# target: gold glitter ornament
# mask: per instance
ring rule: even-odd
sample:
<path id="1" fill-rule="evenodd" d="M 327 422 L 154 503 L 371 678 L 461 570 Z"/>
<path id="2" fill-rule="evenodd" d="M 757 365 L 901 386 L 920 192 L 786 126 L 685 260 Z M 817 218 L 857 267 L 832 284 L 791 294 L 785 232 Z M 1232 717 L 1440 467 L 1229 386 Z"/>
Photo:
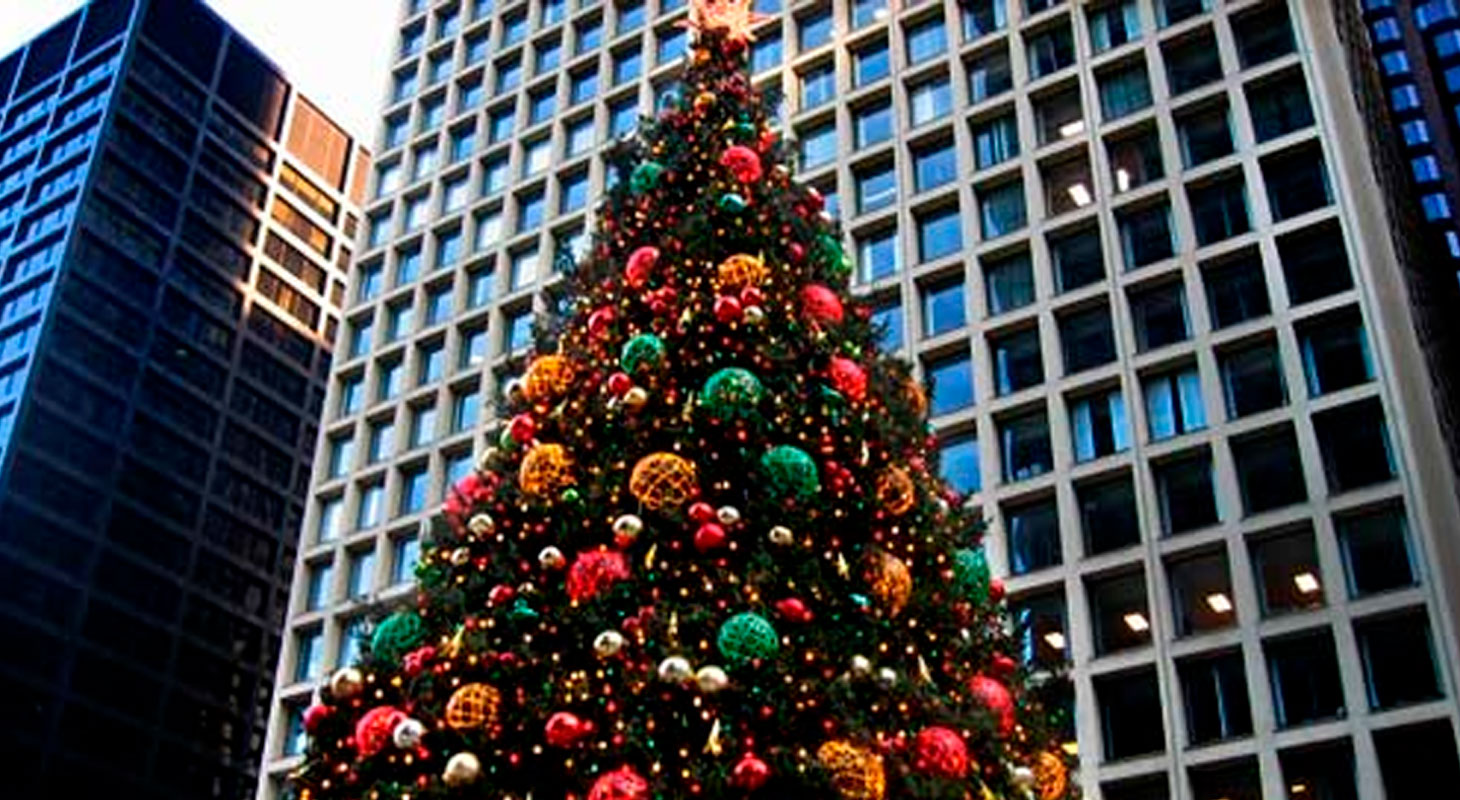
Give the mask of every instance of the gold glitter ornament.
<path id="1" fill-rule="evenodd" d="M 501 700 L 500 691 L 484 683 L 469 683 L 456 690 L 449 699 L 445 711 L 445 720 L 448 726 L 457 730 L 478 730 L 495 723 Z"/>
<path id="2" fill-rule="evenodd" d="M 876 490 L 878 502 L 886 511 L 894 516 L 902 516 L 914 506 L 916 497 L 916 487 L 908 472 L 901 467 L 894 465 L 885 469 L 878 479 Z"/>
<path id="3" fill-rule="evenodd" d="M 649 510 L 675 509 L 698 493 L 697 470 L 693 462 L 672 453 L 658 452 L 641 458 L 636 464 L 630 476 L 629 487 L 632 494 Z"/>
<path id="4" fill-rule="evenodd" d="M 897 616 L 905 607 L 909 599 L 912 587 L 912 579 L 907 565 L 900 558 L 884 552 L 875 557 L 873 572 L 872 590 L 874 594 L 892 617 Z"/>
<path id="5" fill-rule="evenodd" d="M 561 444 L 543 443 L 533 447 L 523 459 L 519 472 L 519 485 L 524 493 L 541 498 L 552 497 L 573 483 L 572 468 L 572 458 Z"/>
<path id="6" fill-rule="evenodd" d="M 717 272 L 719 289 L 737 289 L 750 286 L 761 286 L 770 275 L 769 269 L 765 266 L 763 258 L 742 253 L 730 256 L 719 265 Z"/>
<path id="7" fill-rule="evenodd" d="M 567 394 L 571 388 L 574 375 L 572 362 L 565 356 L 552 354 L 540 356 L 532 361 L 522 379 L 523 390 L 529 401 L 536 403 L 549 403 Z"/>
<path id="8" fill-rule="evenodd" d="M 1039 800 L 1058 800 L 1064 796 L 1068 785 L 1068 771 L 1063 760 L 1058 755 L 1045 751 L 1036 756 L 1033 768 L 1035 789 Z"/>
<path id="9" fill-rule="evenodd" d="M 885 773 L 881 756 L 868 749 L 844 740 L 832 740 L 823 744 L 817 751 L 817 760 L 830 776 L 833 788 L 846 800 L 883 800 L 886 788 Z"/>

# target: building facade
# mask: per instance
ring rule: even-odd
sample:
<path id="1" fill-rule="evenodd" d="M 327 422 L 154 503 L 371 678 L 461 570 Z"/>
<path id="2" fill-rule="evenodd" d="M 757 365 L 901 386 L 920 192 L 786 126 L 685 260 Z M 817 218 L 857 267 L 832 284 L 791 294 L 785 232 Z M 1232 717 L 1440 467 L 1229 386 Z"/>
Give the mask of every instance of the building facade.
<path id="1" fill-rule="evenodd" d="M 369 169 L 364 151 L 287 83 L 263 55 L 196 0 L 96 0 L 0 60 L 0 608 L 9 640 L 0 649 L 0 672 L 6 679 L 3 771 L 15 797 L 241 798 L 253 794 L 306 489 L 345 283 L 358 197 Z"/>
<path id="2" fill-rule="evenodd" d="M 926 0 L 890 6 L 880 0 L 764 0 L 752 57 L 756 83 L 784 90 L 783 129 L 797 141 L 799 179 L 820 189 L 844 224 L 859 286 L 886 327 L 885 345 L 913 360 L 933 383 L 929 406 L 944 447 L 940 470 L 988 519 L 987 547 L 1007 586 L 1031 662 L 1067 667 L 1084 796 L 1109 800 L 1396 797 L 1457 781 L 1457 498 L 1427 361 L 1390 217 L 1398 189 L 1372 166 L 1373 84 L 1353 69 L 1368 53 L 1361 9 L 1347 0 L 1113 0 Z M 472 469 L 502 385 L 517 373 L 560 255 L 581 249 L 607 175 L 600 147 L 629 131 L 673 85 L 686 45 L 684 0 L 407 0 L 402 8 L 371 186 L 299 552 L 259 798 L 277 798 L 304 742 L 300 715 L 323 678 L 352 657 L 373 617 L 407 598 L 421 530 L 449 485 Z"/>

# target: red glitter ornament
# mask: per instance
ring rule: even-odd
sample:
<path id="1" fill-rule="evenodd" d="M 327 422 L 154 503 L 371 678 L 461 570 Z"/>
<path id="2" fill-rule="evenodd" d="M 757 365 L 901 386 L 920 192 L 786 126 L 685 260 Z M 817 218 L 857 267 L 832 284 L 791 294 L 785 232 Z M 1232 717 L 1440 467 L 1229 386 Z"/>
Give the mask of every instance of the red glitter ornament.
<path id="1" fill-rule="evenodd" d="M 753 754 L 746 753 L 732 770 L 730 783 L 735 787 L 746 791 L 754 791 L 762 787 L 768 780 L 771 773 L 769 765 L 764 761 Z"/>
<path id="2" fill-rule="evenodd" d="M 305 731 L 311 735 L 315 735 L 320 727 L 333 715 L 334 711 L 332 707 L 322 704 L 314 704 L 307 708 L 303 715 L 303 724 Z"/>
<path id="3" fill-rule="evenodd" d="M 843 305 L 835 291 L 821 284 L 809 284 L 802 289 L 801 294 L 802 305 L 805 315 L 814 322 L 825 325 L 840 324 L 844 318 Z"/>
<path id="4" fill-rule="evenodd" d="M 545 739 L 550 746 L 557 747 L 569 747 L 592 732 L 593 725 L 570 712 L 555 712 L 549 719 L 545 727 Z"/>
<path id="5" fill-rule="evenodd" d="M 634 288 L 640 288 L 645 284 L 657 265 L 660 254 L 660 250 L 656 247 L 646 245 L 638 248 L 632 252 L 627 262 L 625 270 L 625 277 L 628 284 Z"/>
<path id="6" fill-rule="evenodd" d="M 567 590 L 571 599 L 581 602 L 591 598 L 607 590 L 614 584 L 629 577 L 629 571 L 627 561 L 621 553 L 604 550 L 595 550 L 579 554 L 570 568 L 567 577 Z"/>
<path id="7" fill-rule="evenodd" d="M 834 388 L 848 398 L 854 401 L 860 401 L 865 398 L 867 387 L 867 376 L 865 370 L 853 360 L 838 356 L 832 358 L 828 370 L 828 376 Z"/>
<path id="8" fill-rule="evenodd" d="M 461 518 L 468 514 L 475 505 L 490 499 L 491 491 L 489 484 L 479 473 L 473 472 L 456 483 L 448 494 L 442 511 L 450 518 Z"/>
<path id="9" fill-rule="evenodd" d="M 1004 684 L 993 678 L 979 674 L 970 679 L 968 688 L 976 703 L 988 711 L 995 718 L 1000 735 L 1006 736 L 1011 733 L 1015 725 L 1014 702 L 1011 694 Z"/>
<path id="10" fill-rule="evenodd" d="M 917 735 L 914 746 L 914 766 L 919 772 L 949 779 L 962 779 L 966 775 L 969 764 L 966 744 L 957 733 L 947 727 L 935 726 L 924 729 Z"/>
<path id="11" fill-rule="evenodd" d="M 602 338 L 606 337 L 615 318 L 615 314 L 612 308 L 605 307 L 593 311 L 588 318 L 587 325 L 589 334 L 595 338 Z"/>
<path id="12" fill-rule="evenodd" d="M 435 658 L 437 648 L 427 645 L 412 651 L 403 658 L 403 668 L 407 675 L 415 676 L 424 670 L 426 663 Z"/>
<path id="13" fill-rule="evenodd" d="M 763 173 L 759 155 L 753 149 L 740 145 L 735 145 L 726 149 L 720 160 L 721 165 L 729 169 L 736 179 L 742 183 L 749 183 L 759 180 Z"/>
<path id="14" fill-rule="evenodd" d="M 357 723 L 354 736 L 356 750 L 360 758 L 369 758 L 383 749 L 392 742 L 393 732 L 397 724 L 407 718 L 406 714 L 393 707 L 381 706 L 368 711 Z"/>
<path id="15" fill-rule="evenodd" d="M 589 792 L 587 800 L 644 800 L 648 797 L 649 783 L 630 767 L 625 766 L 604 774 L 597 779 Z"/>

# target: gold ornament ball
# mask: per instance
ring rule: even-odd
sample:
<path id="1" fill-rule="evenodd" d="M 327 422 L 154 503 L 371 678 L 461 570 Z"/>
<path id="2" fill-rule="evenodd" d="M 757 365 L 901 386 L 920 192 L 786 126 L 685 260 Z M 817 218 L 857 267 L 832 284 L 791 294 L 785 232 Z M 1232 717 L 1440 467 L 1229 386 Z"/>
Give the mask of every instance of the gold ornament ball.
<path id="1" fill-rule="evenodd" d="M 346 667 L 338 670 L 331 677 L 329 684 L 330 693 L 333 698 L 343 700 L 352 698 L 359 694 L 364 688 L 364 675 L 357 667 Z"/>
<path id="2" fill-rule="evenodd" d="M 696 95 L 693 102 L 694 109 L 698 112 L 704 112 L 716 102 L 716 94 L 706 91 Z M 708 52 L 696 50 L 697 54 L 703 53 L 706 59 L 708 59 Z"/>
<path id="3" fill-rule="evenodd" d="M 495 528 L 495 523 L 492 517 L 487 514 L 478 514 L 471 517 L 468 524 L 470 529 L 474 534 L 481 535 L 485 535 L 491 533 Z"/>
<path id="4" fill-rule="evenodd" d="M 636 411 L 644 407 L 647 403 L 649 399 L 648 391 L 642 387 L 634 386 L 627 391 L 623 398 L 623 403 L 625 407 L 632 411 Z"/>
<path id="5" fill-rule="evenodd" d="M 877 678 L 880 685 L 884 688 L 890 688 L 895 685 L 897 679 L 897 675 L 896 671 L 888 667 L 884 667 L 878 670 Z"/>
<path id="6" fill-rule="evenodd" d="M 450 555 L 450 561 L 455 566 L 463 566 L 470 561 L 470 551 L 467 547 L 463 546 L 454 549 Z"/>
<path id="7" fill-rule="evenodd" d="M 500 453 L 500 449 L 494 446 L 486 447 L 476 462 L 476 470 L 479 472 L 492 472 L 491 467 L 496 461 Z"/>
<path id="8" fill-rule="evenodd" d="M 817 751 L 817 760 L 830 777 L 833 788 L 846 800 L 883 800 L 886 788 L 885 773 L 881 756 L 870 750 L 845 740 L 832 740 L 823 744 Z"/>
<path id="9" fill-rule="evenodd" d="M 794 536 L 791 530 L 784 526 L 778 525 L 771 528 L 769 532 L 769 540 L 774 544 L 781 546 L 788 546 L 794 543 Z"/>
<path id="10" fill-rule="evenodd" d="M 443 780 L 449 787 L 459 787 L 476 781 L 481 774 L 481 765 L 478 757 L 469 752 L 461 752 L 453 755 L 448 761 L 442 775 Z"/>
<path id="11" fill-rule="evenodd" d="M 537 358 L 529 366 L 522 380 L 524 392 L 530 401 L 536 403 L 550 403 L 566 395 L 572 387 L 574 372 L 572 363 L 567 357 L 559 355 L 545 355 Z"/>
<path id="12" fill-rule="evenodd" d="M 662 681 L 673 683 L 684 683 L 694 678 L 695 674 L 693 669 L 688 660 L 680 656 L 670 656 L 662 661 L 658 668 L 658 675 Z"/>
<path id="13" fill-rule="evenodd" d="M 446 724 L 455 730 L 475 730 L 484 728 L 495 722 L 501 699 L 499 690 L 484 683 L 469 683 L 457 689 L 448 700 L 445 715 Z"/>
<path id="14" fill-rule="evenodd" d="M 1020 766 L 1012 767 L 1011 774 L 1011 782 L 1017 787 L 1021 789 L 1028 789 L 1034 786 L 1036 778 L 1033 770 L 1026 766 Z"/>
<path id="15" fill-rule="evenodd" d="M 730 256 L 719 265 L 717 271 L 718 289 L 736 289 L 753 286 L 758 287 L 768 279 L 770 272 L 761 257 L 742 253 Z"/>
<path id="16" fill-rule="evenodd" d="M 864 679 L 870 676 L 872 669 L 872 664 L 869 658 L 862 655 L 856 655 L 851 660 L 850 670 L 852 675 L 857 678 Z"/>
<path id="17" fill-rule="evenodd" d="M 626 642 L 623 635 L 613 630 L 606 630 L 597 635 L 593 644 L 595 654 L 601 658 L 609 658 L 620 652 Z"/>
<path id="18" fill-rule="evenodd" d="M 554 546 L 547 546 L 541 550 L 538 556 L 539 563 L 542 568 L 550 570 L 554 570 L 561 569 L 566 563 L 566 558 L 560 549 Z"/>
<path id="19" fill-rule="evenodd" d="M 887 512 L 895 516 L 903 515 L 912 508 L 916 499 L 916 488 L 914 482 L 905 469 L 895 465 L 889 467 L 879 476 L 876 489 L 878 502 Z"/>
<path id="20" fill-rule="evenodd" d="M 1037 754 L 1033 768 L 1034 780 L 1036 792 L 1040 800 L 1058 800 L 1064 796 L 1068 785 L 1068 771 L 1063 760 L 1053 753 L 1045 751 Z"/>
<path id="21" fill-rule="evenodd" d="M 630 477 L 629 486 L 631 493 L 649 510 L 676 509 L 698 493 L 697 470 L 694 463 L 680 456 L 665 452 L 657 452 L 641 458 L 634 467 Z"/>
<path id="22" fill-rule="evenodd" d="M 724 670 L 717 666 L 709 665 L 702 668 L 696 672 L 695 677 L 696 682 L 701 691 L 705 693 L 716 693 L 726 688 L 730 682 Z"/>
<path id="23" fill-rule="evenodd" d="M 573 484 L 572 467 L 572 458 L 562 445 L 554 443 L 542 443 L 533 447 L 524 458 L 519 473 L 519 484 L 524 493 L 541 498 L 552 497 Z"/>
<path id="24" fill-rule="evenodd" d="M 912 587 L 912 579 L 907 565 L 899 558 L 888 553 L 881 553 L 878 557 L 872 589 L 874 594 L 893 617 L 897 616 L 905 607 L 909 599 Z"/>

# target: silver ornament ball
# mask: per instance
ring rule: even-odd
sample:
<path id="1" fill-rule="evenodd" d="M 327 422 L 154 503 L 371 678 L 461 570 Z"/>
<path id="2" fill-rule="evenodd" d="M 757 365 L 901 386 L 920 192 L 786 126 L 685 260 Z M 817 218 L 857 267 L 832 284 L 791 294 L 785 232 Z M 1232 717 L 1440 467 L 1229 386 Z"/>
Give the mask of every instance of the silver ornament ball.
<path id="1" fill-rule="evenodd" d="M 392 736 L 393 742 L 398 749 L 411 749 L 419 745 L 426 731 L 425 726 L 419 720 L 408 718 L 398 723 L 393 730 Z"/>

